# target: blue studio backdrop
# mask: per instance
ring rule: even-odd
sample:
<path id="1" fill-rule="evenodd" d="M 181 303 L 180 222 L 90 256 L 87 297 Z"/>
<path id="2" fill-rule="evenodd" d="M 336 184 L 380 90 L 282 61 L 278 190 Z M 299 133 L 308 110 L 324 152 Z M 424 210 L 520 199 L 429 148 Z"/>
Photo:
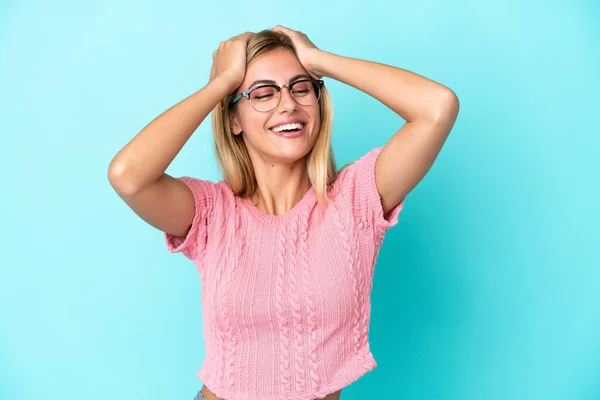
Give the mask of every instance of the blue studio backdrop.
<path id="1" fill-rule="evenodd" d="M 314 1 L 151 2 L 3 0 L 0 4 L 0 169 L 2 173 L 0 223 L 0 400 L 192 399 L 202 383 L 195 376 L 204 356 L 199 275 L 191 261 L 166 251 L 162 233 L 143 222 L 123 203 L 108 183 L 107 168 L 114 154 L 156 116 L 206 84 L 217 43 L 245 31 L 268 29 L 278 24 L 305 32 L 319 48 L 338 54 L 390 64 L 416 72 L 450 87 L 460 98 L 461 110 L 456 124 L 430 173 L 408 197 L 398 225 L 387 233 L 375 270 L 370 341 L 378 366 L 343 391 L 343 400 L 380 398 L 469 400 L 540 399 L 600 399 L 600 281 L 598 180 L 600 153 L 600 3 L 591 0 L 546 2 L 536 1 Z M 404 121 L 369 95 L 325 77 L 334 105 L 333 145 L 339 167 L 384 144 Z M 215 181 L 221 179 L 215 160 L 209 121 L 204 121 L 166 172 L 175 176 L 190 175 Z"/>

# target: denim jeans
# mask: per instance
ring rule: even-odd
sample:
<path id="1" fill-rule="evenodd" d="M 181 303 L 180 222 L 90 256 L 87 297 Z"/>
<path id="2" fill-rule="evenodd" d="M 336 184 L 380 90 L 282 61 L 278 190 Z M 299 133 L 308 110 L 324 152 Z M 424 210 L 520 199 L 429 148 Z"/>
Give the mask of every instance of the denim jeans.
<path id="1" fill-rule="evenodd" d="M 206 398 L 204 397 L 200 391 L 199 390 L 193 400 L 206 400 Z"/>

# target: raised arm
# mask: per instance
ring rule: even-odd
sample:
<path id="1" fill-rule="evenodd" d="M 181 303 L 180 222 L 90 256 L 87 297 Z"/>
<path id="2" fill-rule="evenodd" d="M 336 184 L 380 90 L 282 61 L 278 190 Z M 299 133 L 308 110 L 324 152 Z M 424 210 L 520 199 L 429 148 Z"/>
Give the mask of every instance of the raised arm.
<path id="1" fill-rule="evenodd" d="M 325 76 L 343 82 L 368 94 L 380 101 L 403 118 L 406 122 L 388 141 L 383 147 L 376 161 L 375 171 L 377 187 L 381 198 L 384 215 L 394 208 L 421 180 L 431 168 L 455 122 L 459 108 L 458 98 L 452 90 L 438 83 L 419 75 L 403 69 L 370 61 L 346 57 L 320 50 L 308 38 L 304 33 L 278 25 L 271 30 L 284 32 L 291 37 L 297 50 L 299 59 L 305 68 L 319 77 Z"/>
<path id="2" fill-rule="evenodd" d="M 403 69 L 370 61 L 345 57 L 322 51 L 314 60 L 318 72 L 324 75 L 346 83 L 376 98 L 407 121 L 384 145 L 376 161 L 375 170 L 376 181 L 382 204 L 384 215 L 397 205 L 422 179 L 430 169 L 442 148 L 456 120 L 459 108 L 459 100 L 453 91 L 442 85 L 419 75 Z"/>
<path id="3" fill-rule="evenodd" d="M 108 178 L 113 188 L 132 210 L 144 220 L 161 231 L 182 237 L 186 235 L 191 225 L 194 215 L 194 200 L 190 189 L 183 183 L 164 172 L 197 128 L 219 102 L 241 84 L 245 73 L 246 51 L 246 43 L 251 34 L 247 32 L 221 43 L 218 50 L 213 53 L 213 65 L 209 83 L 201 89 L 165 111 L 153 120 L 116 154 L 110 163 L 108 170 Z"/>

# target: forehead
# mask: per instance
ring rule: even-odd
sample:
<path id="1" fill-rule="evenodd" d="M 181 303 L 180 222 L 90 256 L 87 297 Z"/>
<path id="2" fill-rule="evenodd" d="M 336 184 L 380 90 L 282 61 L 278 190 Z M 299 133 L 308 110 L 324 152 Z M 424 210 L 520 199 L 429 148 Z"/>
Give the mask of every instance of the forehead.
<path id="1" fill-rule="evenodd" d="M 288 82 L 290 78 L 298 74 L 306 74 L 306 71 L 293 52 L 287 49 L 280 48 L 261 55 L 250 62 L 247 67 L 243 86 L 247 86 L 256 80 L 265 79 L 273 80 L 280 84 Z"/>

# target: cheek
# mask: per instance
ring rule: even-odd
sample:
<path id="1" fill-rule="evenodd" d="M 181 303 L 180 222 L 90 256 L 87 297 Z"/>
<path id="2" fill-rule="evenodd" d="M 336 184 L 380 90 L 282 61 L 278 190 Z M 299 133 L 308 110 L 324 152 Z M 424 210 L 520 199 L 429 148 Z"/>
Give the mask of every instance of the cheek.
<path id="1" fill-rule="evenodd" d="M 265 115 L 255 112 L 251 112 L 242 114 L 242 123 L 244 132 L 252 136 L 258 133 L 258 134 L 263 133 L 267 126 L 268 119 Z"/>

